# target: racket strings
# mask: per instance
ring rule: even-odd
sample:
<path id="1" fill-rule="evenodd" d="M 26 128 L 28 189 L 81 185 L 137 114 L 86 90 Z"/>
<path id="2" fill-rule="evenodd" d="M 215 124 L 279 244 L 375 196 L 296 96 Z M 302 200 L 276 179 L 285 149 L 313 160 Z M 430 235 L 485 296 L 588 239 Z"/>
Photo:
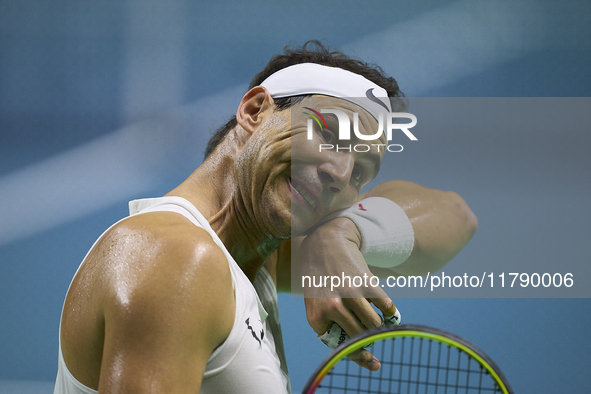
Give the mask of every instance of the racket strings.
<path id="1" fill-rule="evenodd" d="M 377 372 L 367 371 L 348 359 L 341 360 L 319 386 L 316 393 L 331 393 L 406 394 L 437 394 L 460 393 L 467 394 L 500 392 L 500 389 L 484 367 L 467 353 L 437 341 L 412 337 L 401 337 L 376 342 L 370 350 L 380 359 L 381 367 Z"/>

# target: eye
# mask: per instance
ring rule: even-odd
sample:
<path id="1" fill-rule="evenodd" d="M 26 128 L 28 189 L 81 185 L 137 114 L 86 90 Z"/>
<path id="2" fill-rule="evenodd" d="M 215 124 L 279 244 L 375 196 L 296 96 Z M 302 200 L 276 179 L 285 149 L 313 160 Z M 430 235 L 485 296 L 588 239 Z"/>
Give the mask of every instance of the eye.
<path id="1" fill-rule="evenodd" d="M 329 143 L 333 142 L 333 138 L 334 138 L 333 134 L 329 131 L 325 129 L 324 128 L 321 132 L 322 137 L 325 141 L 325 142 Z"/>
<path id="2" fill-rule="evenodd" d="M 355 166 L 352 172 L 351 177 L 355 182 L 357 182 L 361 181 L 362 177 L 362 173 L 360 169 L 356 167 Z"/>

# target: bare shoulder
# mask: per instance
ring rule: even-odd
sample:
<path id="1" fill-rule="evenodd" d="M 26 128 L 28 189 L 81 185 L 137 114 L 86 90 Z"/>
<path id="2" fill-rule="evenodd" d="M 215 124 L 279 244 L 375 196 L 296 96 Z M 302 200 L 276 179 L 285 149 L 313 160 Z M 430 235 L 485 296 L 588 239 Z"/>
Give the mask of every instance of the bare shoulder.
<path id="1" fill-rule="evenodd" d="M 167 266 L 182 269 L 192 267 L 197 264 L 199 269 L 216 269 L 230 273 L 224 253 L 206 230 L 195 225 L 182 215 L 169 212 L 153 212 L 133 216 L 119 223 L 111 228 L 102 241 L 102 248 L 108 247 L 108 254 L 118 253 L 117 257 L 127 257 L 121 253 L 131 256 L 141 256 L 144 263 L 150 261 L 154 264 L 163 263 Z"/>
<path id="2" fill-rule="evenodd" d="M 111 303 L 115 308 L 136 307 L 158 308 L 162 304 L 165 313 L 185 313 L 187 308 L 199 308 L 203 314 L 208 308 L 216 310 L 219 302 L 227 302 L 233 295 L 231 273 L 224 253 L 206 230 L 196 226 L 181 215 L 164 212 L 155 212 L 135 216 L 121 222 L 112 228 L 101 243 L 100 250 L 110 257 L 112 267 L 104 266 L 110 282 L 105 290 L 110 291 Z"/>
<path id="3" fill-rule="evenodd" d="M 203 370 L 210 353 L 226 339 L 233 325 L 235 306 L 231 272 L 224 253 L 205 230 L 194 225 L 182 215 L 164 212 L 137 215 L 126 219 L 109 229 L 90 252 L 73 281 L 67 297 L 62 320 L 62 348 L 66 363 L 78 380 L 94 389 L 100 384 L 111 385 L 120 372 L 115 369 L 118 362 L 125 358 L 127 365 L 135 366 L 129 372 L 138 377 L 128 381 L 142 382 L 141 375 L 150 371 L 174 369 L 177 374 L 188 368 Z"/>

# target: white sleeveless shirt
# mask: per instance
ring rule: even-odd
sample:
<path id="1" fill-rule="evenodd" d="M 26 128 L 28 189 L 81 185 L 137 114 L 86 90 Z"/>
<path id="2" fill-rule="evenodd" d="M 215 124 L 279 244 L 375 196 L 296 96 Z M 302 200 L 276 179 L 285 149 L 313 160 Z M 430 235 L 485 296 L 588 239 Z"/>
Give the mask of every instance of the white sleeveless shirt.
<path id="1" fill-rule="evenodd" d="M 235 292 L 236 306 L 233 326 L 230 334 L 221 346 L 214 350 L 207 362 L 200 393 L 204 394 L 223 393 L 291 393 L 290 384 L 284 352 L 277 307 L 277 294 L 272 278 L 263 267 L 259 272 L 253 285 L 240 268 L 201 213 L 188 201 L 179 197 L 162 197 L 162 198 L 135 200 L 130 202 L 130 215 L 159 211 L 175 212 L 184 216 L 197 226 L 201 227 L 207 231 L 226 256 L 231 272 Z M 89 388 L 77 381 L 69 371 L 63 358 L 60 342 L 57 375 L 54 394 L 97 394 L 95 390 Z"/>

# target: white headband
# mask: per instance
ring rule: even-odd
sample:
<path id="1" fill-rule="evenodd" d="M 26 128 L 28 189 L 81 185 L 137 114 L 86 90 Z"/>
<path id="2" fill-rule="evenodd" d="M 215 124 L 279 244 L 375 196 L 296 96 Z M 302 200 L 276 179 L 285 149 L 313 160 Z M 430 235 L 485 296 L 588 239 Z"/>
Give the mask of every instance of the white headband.
<path id="1" fill-rule="evenodd" d="M 274 98 L 288 97 L 309 94 L 319 94 L 344 99 L 362 107 L 378 120 L 378 114 L 386 111 L 392 112 L 390 102 L 386 90 L 360 75 L 340 68 L 326 66 L 314 63 L 302 63 L 281 69 L 264 80 L 260 85 L 266 88 Z"/>

